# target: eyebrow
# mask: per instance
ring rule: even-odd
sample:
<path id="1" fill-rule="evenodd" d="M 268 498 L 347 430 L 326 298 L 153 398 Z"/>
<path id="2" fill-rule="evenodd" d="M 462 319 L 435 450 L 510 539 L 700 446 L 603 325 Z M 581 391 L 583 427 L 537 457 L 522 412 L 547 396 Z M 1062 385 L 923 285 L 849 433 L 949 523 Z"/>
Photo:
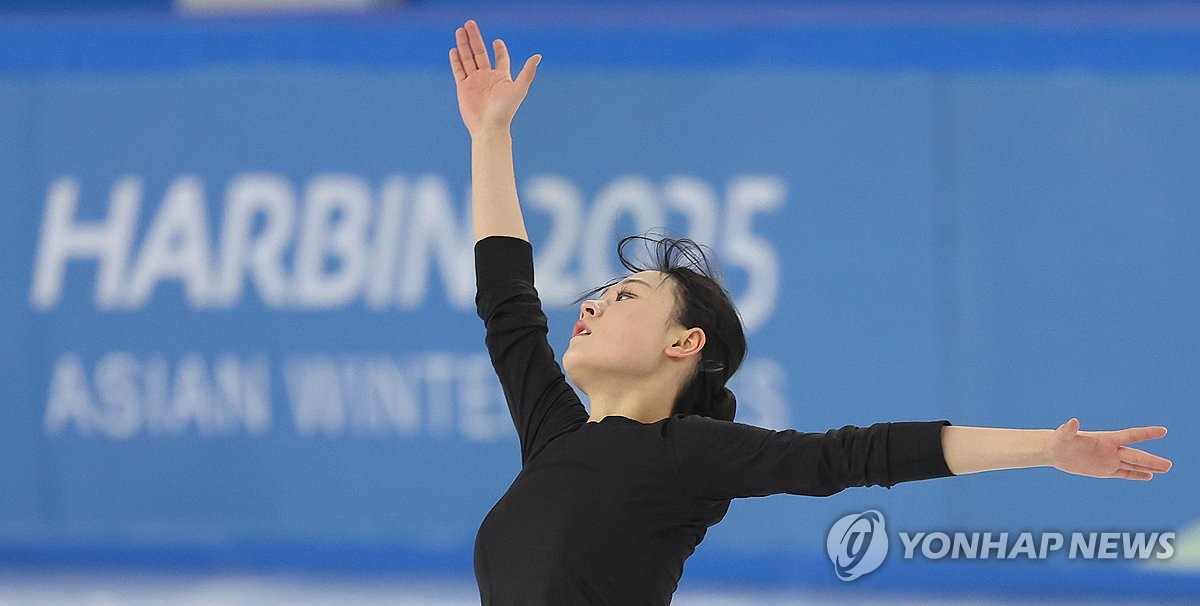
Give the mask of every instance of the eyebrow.
<path id="1" fill-rule="evenodd" d="M 637 278 L 629 277 L 612 286 L 619 286 L 626 283 L 631 283 L 635 282 L 646 286 L 651 289 L 655 288 L 647 282 L 641 279 Z M 609 291 L 613 287 L 609 287 L 601 294 L 601 298 L 607 295 Z"/>

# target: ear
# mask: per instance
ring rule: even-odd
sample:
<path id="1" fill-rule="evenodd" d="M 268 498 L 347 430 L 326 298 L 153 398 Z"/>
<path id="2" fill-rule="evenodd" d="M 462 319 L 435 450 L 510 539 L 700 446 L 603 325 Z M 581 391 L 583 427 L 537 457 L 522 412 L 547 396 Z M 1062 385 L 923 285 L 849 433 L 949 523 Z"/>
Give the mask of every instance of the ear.
<path id="1" fill-rule="evenodd" d="M 667 348 L 665 352 L 668 357 L 675 358 L 683 358 L 700 353 L 706 342 L 706 336 L 702 328 L 691 328 L 676 333 L 675 338 Z"/>

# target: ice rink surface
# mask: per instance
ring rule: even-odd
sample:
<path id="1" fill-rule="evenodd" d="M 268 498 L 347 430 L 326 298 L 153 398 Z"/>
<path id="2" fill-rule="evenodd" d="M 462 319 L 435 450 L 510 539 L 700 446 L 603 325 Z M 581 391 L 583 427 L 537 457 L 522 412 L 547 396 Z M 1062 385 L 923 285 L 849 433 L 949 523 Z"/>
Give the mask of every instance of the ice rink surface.
<path id="1" fill-rule="evenodd" d="M 152 604 L 166 606 L 263 606 L 277 604 L 308 606 L 345 605 L 466 606 L 479 604 L 478 593 L 472 579 L 425 579 L 376 576 L 328 576 L 318 577 L 299 575 L 189 574 L 75 571 L 51 572 L 0 571 L 0 605 L 43 606 L 79 605 L 84 606 L 107 606 Z M 878 605 L 892 606 L 949 605 L 985 606 L 1011 604 L 1011 600 L 966 596 L 886 595 L 847 588 L 846 592 L 814 592 L 807 588 L 776 589 L 716 587 L 693 587 L 679 589 L 672 604 L 686 606 Z M 1080 601 L 1075 604 L 1133 604 L 1137 602 L 1110 602 Z M 1023 604 L 1062 604 L 1064 600 L 1033 602 L 1022 599 Z"/>

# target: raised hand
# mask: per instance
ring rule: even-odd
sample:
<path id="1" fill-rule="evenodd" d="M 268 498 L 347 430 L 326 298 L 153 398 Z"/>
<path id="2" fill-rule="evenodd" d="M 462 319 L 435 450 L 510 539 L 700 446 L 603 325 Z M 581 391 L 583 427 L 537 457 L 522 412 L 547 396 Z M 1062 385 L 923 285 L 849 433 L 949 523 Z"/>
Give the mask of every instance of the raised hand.
<path id="1" fill-rule="evenodd" d="M 491 59 L 476 21 L 468 20 L 464 26 L 456 30 L 456 47 L 450 50 L 449 57 L 452 71 L 456 82 L 459 107 L 463 121 L 472 136 L 489 127 L 509 127 L 518 108 L 528 92 L 541 59 L 541 54 L 532 55 L 525 63 L 515 80 L 511 77 L 509 53 L 503 41 L 497 38 L 493 43 L 497 65 L 492 69 Z"/>
<path id="2" fill-rule="evenodd" d="M 1054 467 L 1065 472 L 1092 477 L 1149 480 L 1156 474 L 1168 471 L 1173 464 L 1170 460 L 1127 446 L 1131 443 L 1164 437 L 1167 432 L 1165 427 L 1142 427 L 1113 431 L 1079 431 L 1079 419 L 1072 418 L 1054 431 L 1050 439 L 1047 449 Z"/>

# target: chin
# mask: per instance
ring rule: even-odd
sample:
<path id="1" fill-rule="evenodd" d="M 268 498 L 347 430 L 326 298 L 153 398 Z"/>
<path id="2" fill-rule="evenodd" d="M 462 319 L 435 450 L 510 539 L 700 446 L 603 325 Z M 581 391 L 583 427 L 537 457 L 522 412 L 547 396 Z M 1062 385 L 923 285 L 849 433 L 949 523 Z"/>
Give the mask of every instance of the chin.
<path id="1" fill-rule="evenodd" d="M 562 368 L 566 377 L 576 386 L 580 385 L 579 381 L 584 373 L 580 373 L 580 362 L 575 354 L 569 350 L 563 354 L 562 361 Z"/>

